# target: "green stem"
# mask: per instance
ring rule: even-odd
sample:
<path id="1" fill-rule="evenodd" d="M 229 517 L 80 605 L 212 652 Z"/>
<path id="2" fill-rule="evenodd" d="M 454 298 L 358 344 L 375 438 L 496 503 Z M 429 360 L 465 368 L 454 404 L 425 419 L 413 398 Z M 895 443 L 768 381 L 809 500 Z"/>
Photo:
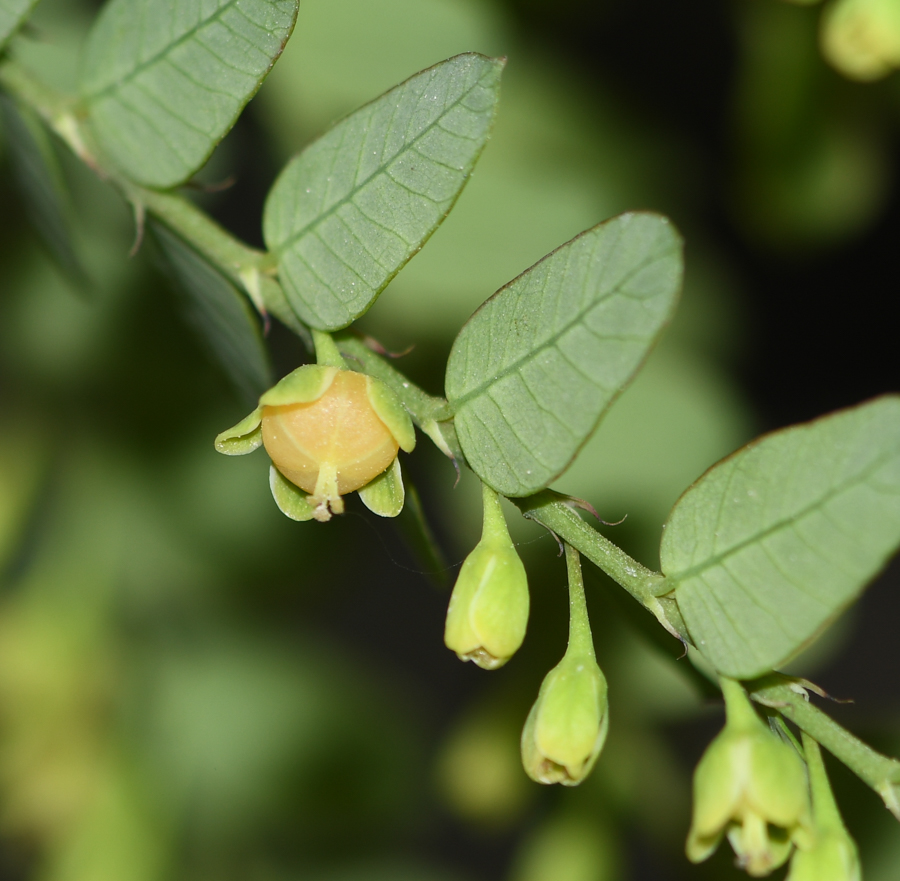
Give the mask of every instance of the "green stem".
<path id="1" fill-rule="evenodd" d="M 566 654 L 586 657 L 594 661 L 595 655 L 593 642 L 585 596 L 582 571 L 579 552 L 568 543 L 565 547 L 569 589 L 570 613 L 568 646 Z"/>
<path id="2" fill-rule="evenodd" d="M 762 722 L 755 710 L 743 686 L 737 681 L 720 675 L 719 682 L 725 702 L 727 723 L 729 727 L 751 730 L 760 726 Z"/>
<path id="3" fill-rule="evenodd" d="M 549 489 L 523 499 L 513 499 L 525 517 L 541 523 L 565 542 L 575 548 L 624 588 L 659 620 L 668 631 L 686 644 L 690 642 L 685 625 L 674 600 L 663 596 L 668 590 L 664 576 L 643 566 L 591 527 L 564 501 L 565 497 Z"/>
<path id="4" fill-rule="evenodd" d="M 845 729 L 830 717 L 810 703 L 805 692 L 799 693 L 785 677 L 778 676 L 759 681 L 751 693 L 754 699 L 763 704 L 778 709 L 781 713 L 828 750 L 881 796 L 889 810 L 900 820 L 900 761 L 880 754 Z"/>
<path id="5" fill-rule="evenodd" d="M 312 337 L 314 342 L 317 361 L 317 365 L 335 367 L 341 370 L 347 370 L 347 365 L 330 334 L 312 328 Z"/>
<path id="6" fill-rule="evenodd" d="M 417 424 L 436 418 L 447 405 L 446 399 L 430 395 L 420 388 L 373 350 L 361 339 L 350 331 L 340 331 L 335 336 L 335 340 L 340 350 L 362 366 L 367 373 L 383 381 L 398 395 Z"/>
<path id="7" fill-rule="evenodd" d="M 818 742 L 806 732 L 802 732 L 803 746 L 808 770 L 815 824 L 822 832 L 833 831 L 844 831 L 844 824 L 831 788 Z"/>
<path id="8" fill-rule="evenodd" d="M 500 544 L 513 548 L 514 546 L 508 532 L 508 528 L 501 504 L 499 495 L 490 487 L 482 482 L 483 520 L 482 542 L 486 544 Z"/>
<path id="9" fill-rule="evenodd" d="M 8 56 L 0 64 L 0 84 L 6 92 L 30 107 L 42 117 L 47 124 L 63 138 L 76 154 L 83 155 L 78 145 L 71 143 L 71 125 L 65 120 L 76 115 L 76 101 L 70 96 L 64 95 L 49 87 L 31 74 L 28 69 Z"/>
<path id="10" fill-rule="evenodd" d="M 122 177 L 114 167 L 106 165 L 91 141 L 90 135 L 83 125 L 82 113 L 76 100 L 45 85 L 24 66 L 8 58 L 0 62 L 0 86 L 17 100 L 32 108 L 78 157 L 102 178 L 114 185 L 133 206 L 139 219 L 147 211 L 192 246 L 246 292 L 259 312 L 270 311 L 308 343 L 310 338 L 305 327 L 292 312 L 277 281 L 268 273 L 271 268 L 271 256 L 247 245 L 217 224 L 204 212 L 180 194 L 142 187 Z"/>
<path id="11" fill-rule="evenodd" d="M 209 217 L 204 211 L 178 193 L 159 191 L 141 187 L 126 181 L 122 181 L 118 184 L 126 197 L 135 205 L 146 209 L 173 231 L 192 244 L 201 253 L 222 269 L 235 281 L 243 286 L 247 283 L 246 272 L 258 269 L 266 254 L 248 246 L 233 236 Z"/>

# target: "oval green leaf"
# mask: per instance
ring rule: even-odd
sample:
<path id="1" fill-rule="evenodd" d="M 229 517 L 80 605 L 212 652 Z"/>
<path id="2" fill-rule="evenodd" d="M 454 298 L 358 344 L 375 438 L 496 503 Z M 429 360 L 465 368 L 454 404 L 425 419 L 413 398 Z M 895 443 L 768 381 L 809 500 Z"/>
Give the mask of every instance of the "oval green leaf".
<path id="1" fill-rule="evenodd" d="M 81 87 L 96 138 L 105 153 L 133 181 L 156 188 L 170 188 L 185 181 L 201 167 L 259 87 L 282 50 L 294 26 L 299 0 L 118 0 L 111 0 L 98 16 L 85 47 Z"/>
<path id="2" fill-rule="evenodd" d="M 0 0 L 0 50 L 2 50 L 8 40 L 23 22 L 36 4 L 37 0 Z"/>
<path id="3" fill-rule="evenodd" d="M 328 331 L 343 328 L 365 312 L 400 269 L 418 251 L 451 209 L 488 138 L 498 97 L 502 61 L 471 53 L 449 59 L 420 73 L 348 116 L 291 161 L 280 175 L 266 201 L 263 226 L 266 245 L 277 256 L 279 276 L 289 302 L 303 321 L 315 328 Z"/>
<path id="4" fill-rule="evenodd" d="M 661 564 L 693 641 L 720 673 L 739 679 L 753 678 L 781 665 L 805 646 L 844 609 L 883 566 L 900 543 L 900 396 L 889 396 L 762 437 L 713 467 L 684 494 L 667 519 L 661 547 Z"/>
<path id="5" fill-rule="evenodd" d="M 453 346 L 447 367 L 446 393 L 455 413 L 456 433 L 469 464 L 484 482 L 505 496 L 527 496 L 543 488 L 562 473 L 597 426 L 602 415 L 637 370 L 673 311 L 681 283 L 682 269 L 681 240 L 668 219 L 651 213 L 627 213 L 592 228 L 548 255 L 486 301 L 463 328 Z"/>

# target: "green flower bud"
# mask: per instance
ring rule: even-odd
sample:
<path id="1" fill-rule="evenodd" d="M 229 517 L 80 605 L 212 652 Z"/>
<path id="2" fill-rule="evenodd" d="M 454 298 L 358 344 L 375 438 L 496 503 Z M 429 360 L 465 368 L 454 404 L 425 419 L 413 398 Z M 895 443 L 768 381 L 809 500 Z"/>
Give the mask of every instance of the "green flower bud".
<path id="1" fill-rule="evenodd" d="M 594 660 L 567 656 L 547 674 L 541 686 L 538 697 L 528 716 L 521 739 L 522 761 L 527 774 L 535 781 L 546 784 L 559 783 L 569 786 L 578 785 L 590 773 L 606 739 L 608 724 L 607 684 L 604 675 Z"/>
<path id="2" fill-rule="evenodd" d="M 823 15 L 821 36 L 822 50 L 830 63 L 847 76 L 854 79 L 865 81 L 875 80 L 885 76 L 900 65 L 900 5 L 894 0 L 839 0 L 826 8 Z"/>
<path id="3" fill-rule="evenodd" d="M 798 849 L 794 854 L 786 881 L 861 881 L 861 870 L 856 846 L 852 838 L 845 832 L 834 831 L 816 837 L 811 848 L 807 850 Z"/>
<path id="4" fill-rule="evenodd" d="M 445 644 L 464 661 L 471 660 L 484 669 L 496 669 L 507 662 L 524 640 L 529 610 L 529 595 L 525 569 L 510 538 L 498 496 L 485 484 L 483 488 L 484 522 L 481 540 L 463 563 L 449 603 L 445 629 Z"/>
<path id="5" fill-rule="evenodd" d="M 711 855 L 726 833 L 736 854 L 738 865 L 756 878 L 767 875 L 788 860 L 795 837 L 810 833 L 809 795 L 804 765 L 797 752 L 768 729 L 756 713 L 739 683 L 722 677 L 721 682 L 726 702 L 727 723 L 724 729 L 710 745 L 697 767 L 694 778 L 694 812 L 686 847 L 688 859 L 698 863 Z"/>
<path id="6" fill-rule="evenodd" d="M 367 506 L 383 516 L 396 516 L 402 507 L 403 489 L 396 458 L 399 449 L 412 451 L 416 440 L 410 418 L 393 392 L 378 379 L 332 366 L 306 365 L 292 372 L 261 397 L 259 407 L 237 425 L 216 437 L 216 449 L 228 455 L 242 455 L 264 445 L 277 472 L 270 480 L 274 498 L 283 512 L 294 519 L 327 521 L 335 513 L 343 513 L 342 494 L 363 489 L 384 474 L 388 474 L 366 498 Z"/>
<path id="7" fill-rule="evenodd" d="M 578 552 L 566 546 L 570 591 L 570 631 L 568 648 L 562 661 L 545 676 L 538 697 L 527 718 L 521 738 L 522 762 L 527 774 L 535 781 L 546 784 L 559 783 L 569 786 L 578 785 L 591 772 L 605 741 L 608 729 L 607 682 L 595 659 L 584 596 Z"/>

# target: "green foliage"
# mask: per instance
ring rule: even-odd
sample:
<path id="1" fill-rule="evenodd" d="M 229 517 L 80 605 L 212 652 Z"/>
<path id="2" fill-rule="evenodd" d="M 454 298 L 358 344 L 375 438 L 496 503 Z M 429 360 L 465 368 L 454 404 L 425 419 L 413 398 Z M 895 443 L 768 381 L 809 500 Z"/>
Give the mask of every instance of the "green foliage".
<path id="1" fill-rule="evenodd" d="M 708 471 L 679 501 L 667 522 L 660 553 L 667 587 L 673 590 L 692 640 L 720 673 L 745 680 L 785 664 L 857 595 L 900 544 L 900 397 L 890 396 L 796 427 L 776 432 L 748 446 Z"/>
<path id="2" fill-rule="evenodd" d="M 293 28 L 299 0 L 185 0 L 175 5 L 165 0 L 112 0 L 99 15 L 85 47 L 81 92 L 89 113 L 92 130 L 104 152 L 128 178 L 151 187 L 168 188 L 183 182 L 202 166 L 253 95 L 280 54 Z"/>
<path id="3" fill-rule="evenodd" d="M 68 196 L 53 144 L 47 131 L 33 111 L 26 107 L 19 107 L 7 97 L 0 95 L 0 119 L 3 123 L 16 173 L 16 181 L 29 209 L 30 219 L 60 267 L 77 283 L 84 284 L 86 280 L 74 247 L 70 225 Z"/>
<path id="4" fill-rule="evenodd" d="M 97 264 L 133 299 L 141 297 L 142 262 L 125 263 L 124 224 L 69 236 L 67 182 L 83 214 L 108 192 L 82 165 L 119 191 L 183 292 L 189 320 L 253 412 L 214 441 L 230 457 L 269 448 L 268 490 L 289 521 L 327 520 L 345 510 L 339 480 L 371 456 L 376 464 L 353 484 L 368 511 L 396 520 L 431 568 L 444 565 L 416 491 L 404 488 L 397 451 L 413 452 L 418 426 L 467 478 L 450 494 L 451 467 L 427 482 L 452 542 L 469 540 L 472 491 L 485 500 L 484 536 L 462 566 L 448 611 L 445 641 L 461 658 L 495 670 L 529 641 L 499 682 L 528 677 L 491 700 L 490 733 L 474 727 L 445 763 L 459 811 L 502 825 L 524 815 L 524 777 L 510 783 L 506 731 L 522 723 L 538 665 L 559 657 L 545 542 L 517 549 L 521 519 L 508 531 L 502 495 L 556 535 L 570 562 L 569 650 L 544 681 L 521 740 L 525 769 L 535 781 L 584 786 L 559 823 L 545 822 L 513 871 L 530 880 L 610 876 L 617 859 L 608 805 L 672 832 L 661 803 L 685 784 L 650 724 L 661 707 L 688 707 L 682 671 L 646 661 L 617 615 L 595 615 L 596 653 L 578 560 L 583 553 L 657 619 L 722 690 L 744 728 L 718 739 L 701 764 L 689 858 L 700 861 L 728 834 L 744 869 L 763 875 L 801 847 L 795 873 L 820 860 L 799 830 L 809 785 L 785 719 L 846 763 L 899 818 L 900 763 L 869 748 L 807 701 L 802 683 L 774 673 L 840 615 L 900 544 L 900 397 L 888 397 L 759 439 L 713 467 L 676 503 L 663 532 L 660 573 L 643 566 L 577 512 L 591 505 L 550 488 L 566 472 L 565 489 L 635 513 L 616 540 L 652 555 L 664 507 L 688 478 L 741 440 L 746 420 L 716 361 L 730 346 L 728 318 L 712 317 L 696 276 L 685 289 L 686 314 L 652 355 L 682 288 L 681 240 L 671 221 L 651 211 L 621 214 L 572 238 L 577 231 L 632 204 L 663 205 L 690 222 L 678 199 L 644 187 L 645 170 L 676 169 L 660 140 L 631 132 L 598 94 L 587 100 L 533 56 L 505 79 L 505 107 L 482 178 L 424 258 L 400 278 L 360 332 L 353 326 L 448 216 L 494 129 L 503 60 L 467 51 L 426 69 L 371 101 L 372 93 L 431 60 L 469 48 L 529 57 L 500 26 L 501 13 L 466 14 L 463 0 L 309 0 L 311 29 L 331 27 L 283 77 L 256 120 L 287 151 L 363 100 L 369 100 L 291 159 L 265 197 L 262 251 L 239 240 L 176 188 L 201 169 L 280 56 L 298 13 L 294 0 L 110 0 L 92 24 L 80 52 L 81 96 L 67 94 L 72 75 L 42 82 L 24 35 L 0 61 L 6 151 L 34 222 L 57 262 L 72 277 Z M 208 375 L 152 324 L 148 350 L 103 354 L 116 333 L 80 332 L 73 302 L 53 299 L 61 285 L 26 248 L 0 301 L 0 360 L 23 389 L 0 436 L 0 576 L 13 589 L 0 600 L 0 786 L 0 832 L 33 841 L 40 877 L 167 878 L 175 858 L 188 853 L 184 877 L 283 876 L 266 861 L 297 838 L 328 867 L 347 840 L 347 804 L 373 804 L 372 839 L 383 854 L 393 846 L 377 824 L 408 778 L 428 779 L 388 691 L 363 678 L 363 665 L 311 639 L 279 636 L 299 597 L 348 608 L 374 564 L 352 516 L 328 528 L 285 522 L 265 498 L 261 456 L 220 466 L 192 453 L 171 465 L 179 439 L 209 454 L 210 427 L 236 418 Z M 817 77 L 776 94 L 766 83 L 817 65 L 809 19 L 800 23 L 807 50 L 798 61 L 792 38 L 761 54 L 743 99 L 749 146 L 739 198 L 763 207 L 754 222 L 810 242 L 869 218 L 875 198 L 863 191 L 851 223 L 822 207 L 844 192 L 824 159 L 798 196 L 795 165 L 808 167 L 803 115 Z M 442 372 L 435 360 L 475 296 L 568 239 L 488 299 L 458 334 L 445 369 L 445 401 L 409 378 Z M 265 333 L 276 318 L 317 357 L 275 383 Z M 404 654 L 436 621 L 406 621 L 391 607 L 366 638 L 400 640 Z M 317 426 L 276 424 L 264 406 L 322 404 Z M 33 440 L 39 419 L 50 421 L 61 451 L 43 494 L 44 444 Z M 366 332 L 396 339 L 408 331 L 428 349 L 400 363 Z M 332 877 L 438 877 L 383 861 Z M 323 451 L 297 465 L 273 453 L 275 433 L 301 453 L 318 428 Z M 393 44 L 403 19 L 443 24 L 440 35 Z M 31 6 L 0 0 L 0 48 Z M 301 361 L 297 344 L 277 327 L 276 361 Z M 290 101 L 297 69 L 322 99 Z M 63 806 L 47 805 L 43 780 L 65 780 Z M 762 677 L 746 689 L 770 718 L 771 734 L 736 680 Z M 812 140 L 831 144 L 830 115 L 821 113 Z M 585 847 L 585 820 L 603 828 L 602 846 Z M 371 448 L 357 456 L 363 414 L 371 417 Z M 372 689 L 375 712 L 347 685 L 350 678 Z M 51 135 L 71 148 L 63 177 Z M 634 377 L 637 381 L 594 439 L 597 427 Z M 132 472 L 154 456 L 146 486 Z M 771 191 L 783 196 L 781 221 L 771 213 Z M 211 174 L 232 161 L 226 143 Z M 339 802 L 328 841 L 329 800 Z M 706 267 L 709 291 L 723 285 Z"/>
<path id="5" fill-rule="evenodd" d="M 473 470 L 495 490 L 509 496 L 525 496 L 540 490 L 561 474 L 596 427 L 600 417 L 640 365 L 673 310 L 682 279 L 680 240 L 665 217 L 636 213 L 609 220 L 556 250 L 489 299 L 459 333 L 447 364 L 446 388 L 462 447 Z"/>
<path id="6" fill-rule="evenodd" d="M 187 317 L 208 342 L 214 356 L 232 380 L 245 402 L 253 402 L 272 384 L 273 376 L 268 353 L 264 343 L 258 318 L 247 299 L 230 280 L 181 239 L 154 222 L 152 228 L 175 279 L 188 297 Z"/>
<path id="7" fill-rule="evenodd" d="M 0 50 L 2 50 L 10 37 L 26 18 L 36 4 L 38 0 L 0 0 Z"/>
<path id="8" fill-rule="evenodd" d="M 418 74 L 342 121 L 287 165 L 270 192 L 264 213 L 265 242 L 278 260 L 279 275 L 291 306 L 309 326 L 322 330 L 337 330 L 362 315 L 406 262 L 420 249 L 454 204 L 488 138 L 497 103 L 502 62 L 469 53 L 449 60 Z"/>

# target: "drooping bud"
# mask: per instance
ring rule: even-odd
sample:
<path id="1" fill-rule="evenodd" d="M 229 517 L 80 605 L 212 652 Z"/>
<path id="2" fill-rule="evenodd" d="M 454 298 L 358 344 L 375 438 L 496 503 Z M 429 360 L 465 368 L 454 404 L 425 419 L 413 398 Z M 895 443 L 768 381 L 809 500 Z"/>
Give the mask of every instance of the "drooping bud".
<path id="1" fill-rule="evenodd" d="M 721 676 L 720 680 L 726 703 L 726 726 L 710 745 L 695 770 L 693 819 L 686 846 L 687 857 L 694 862 L 703 861 L 712 854 L 726 833 L 735 852 L 738 865 L 754 877 L 764 877 L 783 864 L 789 856 L 795 840 L 809 834 L 810 824 L 809 795 L 804 765 L 795 749 L 777 737 L 761 720 L 738 682 Z"/>
<path id="2" fill-rule="evenodd" d="M 397 457 L 398 450 L 411 451 L 415 445 L 415 433 L 409 416 L 395 394 L 378 379 L 331 364 L 304 365 L 291 373 L 260 397 L 259 407 L 237 425 L 216 437 L 216 449 L 228 455 L 242 455 L 264 445 L 276 469 L 269 480 L 273 495 L 281 510 L 292 519 L 325 521 L 344 510 L 343 494 L 372 487 L 362 498 L 370 509 L 382 516 L 398 516 L 403 505 L 403 487 Z"/>
<path id="3" fill-rule="evenodd" d="M 507 662 L 524 640 L 529 610 L 529 595 L 525 569 L 511 540 L 497 494 L 484 483 L 483 488 L 484 520 L 482 538 L 463 563 L 449 603 L 445 628 L 445 644 L 463 660 L 471 660 L 484 669 L 496 669 Z"/>
<path id="4" fill-rule="evenodd" d="M 323 374 L 322 391 L 315 399 L 280 403 L 285 397 L 268 392 L 260 399 L 263 406 L 261 423 L 263 442 L 273 463 L 283 476 L 309 494 L 318 512 L 315 519 L 328 520 L 331 513 L 343 513 L 343 502 L 340 497 L 364 486 L 387 469 L 397 456 L 399 444 L 389 427 L 380 419 L 369 398 L 368 391 L 372 378 L 354 372 L 312 366 L 300 369 Z"/>
<path id="5" fill-rule="evenodd" d="M 838 0 L 824 10 L 822 23 L 821 40 L 823 53 L 834 66 L 847 76 L 857 80 L 868 81 L 879 79 L 900 66 L 900 5 L 894 0 Z"/>
<path id="6" fill-rule="evenodd" d="M 509 881 L 611 881 L 622 878 L 620 842 L 612 823 L 597 815 L 596 810 L 589 813 L 569 809 L 555 812 L 529 835 L 514 859 Z"/>
<path id="7" fill-rule="evenodd" d="M 797 849 L 793 856 L 786 881 L 861 881 L 861 871 L 857 848 L 852 838 L 846 830 L 829 783 L 818 743 L 804 732 L 803 745 L 808 767 L 812 802 L 813 829 L 808 841 L 799 841 Z"/>
<path id="8" fill-rule="evenodd" d="M 811 848 L 807 850 L 798 848 L 794 854 L 786 881 L 861 881 L 861 869 L 857 850 L 854 840 L 845 832 L 832 831 L 817 836 Z"/>
<path id="9" fill-rule="evenodd" d="M 524 726 L 521 742 L 523 766 L 530 777 L 539 783 L 575 786 L 585 779 L 592 769 L 604 744 L 608 729 L 607 682 L 596 662 L 585 600 L 579 557 L 576 549 L 566 546 L 570 599 L 570 630 L 567 651 L 560 663 L 547 674 Z"/>

